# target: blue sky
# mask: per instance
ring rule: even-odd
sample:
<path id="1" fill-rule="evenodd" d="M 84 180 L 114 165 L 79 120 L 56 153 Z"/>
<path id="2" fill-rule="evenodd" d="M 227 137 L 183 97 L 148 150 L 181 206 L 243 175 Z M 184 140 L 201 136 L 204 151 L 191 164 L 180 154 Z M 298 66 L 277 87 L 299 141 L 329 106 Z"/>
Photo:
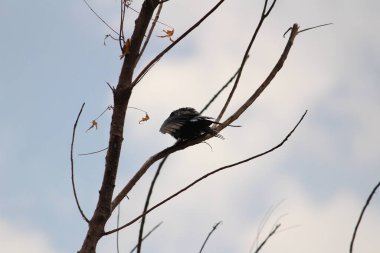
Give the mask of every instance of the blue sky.
<path id="1" fill-rule="evenodd" d="M 213 139 L 209 141 L 213 151 L 206 145 L 199 145 L 173 155 L 161 175 L 153 199 L 154 203 L 214 168 L 246 158 L 276 145 L 291 129 L 305 110 L 309 110 L 307 117 L 287 143 L 279 150 L 263 158 L 216 175 L 156 211 L 148 218 L 147 230 L 163 220 L 163 224 L 143 245 L 147 252 L 193 252 L 198 250 L 211 227 L 219 220 L 224 220 L 207 246 L 207 252 L 248 252 L 263 219 L 270 208 L 280 203 L 262 231 L 266 235 L 278 217 L 287 214 L 280 220 L 284 229 L 265 248 L 265 252 L 347 252 L 353 228 L 366 197 L 380 178 L 379 131 L 380 97 L 380 36 L 376 28 L 380 3 L 369 1 L 279 1 L 260 34 L 227 115 L 232 113 L 257 87 L 275 64 L 286 42 L 282 33 L 296 21 L 304 28 L 330 22 L 335 25 L 303 33 L 298 36 L 283 69 L 251 109 L 236 122 L 244 127 L 224 129 L 225 140 Z M 111 112 L 99 118 L 99 130 L 85 132 L 92 121 L 112 103 L 111 93 L 105 82 L 116 84 L 121 65 L 118 45 L 109 39 L 104 47 L 102 38 L 110 32 L 90 11 L 82 1 L 19 1 L 3 0 L 0 4 L 0 27 L 2 34 L 0 53 L 0 108 L 2 120 L 0 126 L 0 246 L 4 252 L 74 252 L 79 249 L 87 228 L 76 208 L 70 184 L 69 148 L 73 124 L 82 103 L 87 102 L 79 124 L 75 150 L 76 154 L 99 150 L 106 146 Z M 151 120 L 141 126 L 137 123 L 143 115 L 139 111 L 128 110 L 125 137 L 116 190 L 120 189 L 148 157 L 173 143 L 173 138 L 158 132 L 160 125 L 172 110 L 185 106 L 201 109 L 237 68 L 261 9 L 262 1 L 227 1 L 210 19 L 157 64 L 135 90 L 130 105 L 149 111 Z M 96 200 L 104 163 L 104 154 L 84 157 L 76 156 L 76 172 L 79 198 L 86 214 L 91 216 Z M 175 28 L 175 39 L 217 1 L 172 1 L 164 5 L 161 21 Z M 356 252 L 379 253 L 380 201 L 376 195 L 363 221 L 356 246 Z M 151 169 L 122 204 L 122 221 L 126 222 L 141 212 L 148 185 L 153 173 Z M 118 1 L 89 0 L 93 7 L 115 28 L 118 23 Z M 135 245 L 138 225 L 134 225 L 121 233 L 121 249 L 126 253 Z M 153 37 L 139 68 L 167 45 L 170 41 Z M 98 252 L 116 252 L 114 235 L 101 240 Z M 225 94 L 204 114 L 215 117 L 226 98 Z M 126 33 L 130 33 L 137 14 L 127 12 Z M 164 26 L 158 26 L 154 34 L 159 36 Z M 140 1 L 133 1 L 134 8 L 140 7 Z M 107 228 L 116 226 L 114 217 Z"/>

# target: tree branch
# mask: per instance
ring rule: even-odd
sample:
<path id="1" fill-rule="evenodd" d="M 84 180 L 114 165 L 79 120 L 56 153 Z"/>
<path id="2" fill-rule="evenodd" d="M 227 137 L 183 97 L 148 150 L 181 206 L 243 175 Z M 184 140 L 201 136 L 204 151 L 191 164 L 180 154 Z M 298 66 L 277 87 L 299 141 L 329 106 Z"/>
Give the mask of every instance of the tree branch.
<path id="1" fill-rule="evenodd" d="M 223 221 L 220 221 L 214 225 L 211 231 L 210 231 L 202 245 L 202 246 L 199 252 L 200 253 L 202 252 L 208 240 L 212 234 L 222 222 Z"/>
<path id="2" fill-rule="evenodd" d="M 269 10 L 266 13 L 266 9 L 268 0 L 265 0 L 265 1 L 261 17 L 259 22 L 256 28 L 248 45 L 245 53 L 242 59 L 242 61 L 233 87 L 220 113 L 216 119 L 215 121 L 218 123 L 224 114 L 232 98 L 239 83 L 241 75 L 247 59 L 252 46 L 263 23 L 266 18 L 270 13 L 276 2 L 276 0 L 274 0 Z"/>
<path id="3" fill-rule="evenodd" d="M 240 115 L 244 113 L 247 108 L 259 97 L 268 85 L 269 85 L 276 75 L 281 69 L 288 55 L 293 44 L 295 38 L 298 33 L 299 26 L 295 23 L 292 28 L 292 31 L 284 50 L 280 58 L 268 76 L 255 92 L 239 109 L 220 125 L 216 126 L 215 131 L 219 132 L 226 127 L 236 120 Z"/>
<path id="4" fill-rule="evenodd" d="M 226 0 L 221 0 L 207 13 L 197 22 L 185 32 L 177 39 L 166 48 L 160 53 L 144 67 L 144 68 L 138 75 L 133 82 L 132 86 L 135 86 L 153 66 L 156 63 L 171 49 L 196 28 L 206 19 Z"/>
<path id="5" fill-rule="evenodd" d="M 139 55 L 137 62 L 141 59 L 140 58 L 143 54 L 150 40 L 152 34 L 159 18 L 163 5 L 163 3 L 160 3 L 154 19 L 152 23 L 151 27 L 145 40 Z"/>
<path id="6" fill-rule="evenodd" d="M 364 206 L 363 207 L 356 225 L 353 234 L 352 239 L 351 239 L 349 252 L 352 253 L 353 253 L 353 247 L 357 232 L 362 219 L 367 208 L 370 203 L 370 202 L 378 188 L 380 187 L 380 181 L 373 189 L 368 197 Z"/>
<path id="7" fill-rule="evenodd" d="M 89 9 L 93 12 L 96 17 L 100 20 L 112 31 L 116 34 L 119 35 L 119 33 L 114 30 L 105 20 L 101 18 L 89 4 L 86 0 L 83 0 Z"/>
<path id="8" fill-rule="evenodd" d="M 148 232 L 142 239 L 142 241 L 144 240 L 159 227 L 163 222 L 162 221 L 159 223 Z M 130 253 L 134 252 L 137 248 L 137 244 L 130 252 Z"/>
<path id="9" fill-rule="evenodd" d="M 228 168 L 234 167 L 236 166 L 258 158 L 272 152 L 282 146 L 286 142 L 296 129 L 306 115 L 307 111 L 306 111 L 295 126 L 279 144 L 266 151 L 248 158 L 238 162 L 228 165 L 219 168 L 208 173 L 194 181 L 190 184 L 180 190 L 162 201 L 148 209 L 146 212 L 138 216 L 129 222 L 118 228 L 109 231 L 104 233 L 104 235 L 108 235 L 129 226 L 137 221 L 142 217 L 146 215 L 158 207 L 162 205 L 195 185 L 206 178 L 212 175 Z M 113 206 L 118 203 L 114 199 Z M 167 150 L 173 148 L 175 145 L 166 149 Z"/>
<path id="10" fill-rule="evenodd" d="M 258 253 L 266 243 L 276 232 L 281 225 L 282 224 L 277 224 L 274 228 L 268 235 L 266 238 L 259 246 L 256 250 L 255 253 Z"/>
<path id="11" fill-rule="evenodd" d="M 83 219 L 88 223 L 89 223 L 89 219 L 86 216 L 81 208 L 77 195 L 76 190 L 74 178 L 74 162 L 73 153 L 75 137 L 76 130 L 77 124 L 79 120 L 81 114 L 84 107 L 85 103 L 83 103 L 80 110 L 78 115 L 74 124 L 72 137 L 71 148 L 70 156 L 71 164 L 71 177 L 72 187 L 76 203 L 79 211 Z"/>
<path id="12" fill-rule="evenodd" d="M 168 157 L 169 156 L 167 156 L 163 158 L 158 167 L 155 174 L 150 186 L 146 199 L 146 200 L 143 211 L 142 213 L 146 213 L 147 210 L 149 206 L 151 196 L 152 196 L 153 191 L 154 187 L 159 175 L 162 168 Z M 142 244 L 143 238 L 143 233 L 146 217 L 146 215 L 145 214 L 142 218 L 140 225 L 137 248 L 137 253 L 140 253 L 141 251 Z"/>
<path id="13" fill-rule="evenodd" d="M 123 139 L 123 132 L 126 112 L 133 87 L 131 83 L 142 41 L 155 9 L 158 4 L 158 0 L 145 0 L 142 5 L 140 14 L 135 22 L 135 28 L 131 37 L 131 45 L 129 50 L 124 59 L 120 75 L 118 84 L 113 94 L 114 100 L 114 104 L 110 130 L 108 147 L 103 178 L 100 189 L 97 205 L 93 215 L 89 223 L 89 227 L 81 248 L 79 253 L 95 253 L 97 244 L 103 235 L 105 225 L 112 213 L 111 205 L 119 163 L 120 155 Z"/>
<path id="14" fill-rule="evenodd" d="M 209 109 L 208 108 L 215 100 L 221 93 L 224 89 L 228 87 L 229 85 L 235 78 L 238 74 L 240 70 L 240 68 L 239 68 L 232 77 L 228 80 L 226 84 L 223 85 L 220 89 L 213 97 L 204 107 L 200 112 L 201 115 L 205 110 Z"/>

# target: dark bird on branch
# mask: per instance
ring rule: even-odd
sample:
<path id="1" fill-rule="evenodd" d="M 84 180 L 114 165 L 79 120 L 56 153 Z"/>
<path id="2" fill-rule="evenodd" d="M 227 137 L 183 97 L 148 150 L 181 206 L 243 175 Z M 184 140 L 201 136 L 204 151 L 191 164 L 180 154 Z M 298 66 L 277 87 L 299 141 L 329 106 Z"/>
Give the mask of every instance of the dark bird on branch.
<path id="1" fill-rule="evenodd" d="M 184 107 L 186 108 L 181 108 L 172 112 L 162 125 L 159 131 L 164 134 L 168 133 L 168 134 L 172 135 L 175 139 L 184 141 L 185 140 L 194 139 L 204 134 L 210 134 L 221 139 L 225 138 L 209 126 L 212 124 L 222 124 L 214 121 L 212 117 L 202 116 L 195 109 L 188 107 Z"/>

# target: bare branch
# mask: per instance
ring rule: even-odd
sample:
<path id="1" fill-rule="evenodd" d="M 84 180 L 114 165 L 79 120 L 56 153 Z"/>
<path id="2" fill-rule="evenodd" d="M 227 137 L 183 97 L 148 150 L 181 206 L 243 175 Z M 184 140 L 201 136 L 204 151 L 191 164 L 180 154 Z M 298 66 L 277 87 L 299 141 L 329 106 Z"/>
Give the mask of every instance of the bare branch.
<path id="1" fill-rule="evenodd" d="M 111 209 L 114 210 L 116 207 L 124 198 L 150 167 L 152 165 L 157 161 L 177 151 L 182 150 L 190 146 L 192 146 L 202 142 L 212 137 L 212 135 L 203 135 L 198 138 L 193 140 L 189 140 L 181 142 L 177 142 L 173 145 L 159 152 L 152 156 L 147 160 L 145 162 L 141 167 L 112 201 Z"/>
<path id="2" fill-rule="evenodd" d="M 353 253 L 353 247 L 357 232 L 362 219 L 367 208 L 370 203 L 370 202 L 378 188 L 380 187 L 380 181 L 373 189 L 368 197 L 364 206 L 363 207 L 356 225 L 353 234 L 352 239 L 351 239 L 349 252 L 352 253 Z"/>
<path id="3" fill-rule="evenodd" d="M 281 225 L 282 224 L 277 224 L 274 228 L 268 235 L 266 238 L 260 245 L 256 250 L 255 253 L 258 253 L 266 243 L 276 232 Z"/>
<path id="4" fill-rule="evenodd" d="M 125 44 L 124 29 L 124 28 L 125 10 L 126 6 L 124 2 L 124 0 L 120 0 L 120 17 L 119 34 L 119 45 L 122 52 L 123 52 L 123 48 Z"/>
<path id="5" fill-rule="evenodd" d="M 301 30 L 297 33 L 299 33 L 309 30 L 325 26 L 331 25 L 334 23 L 326 23 L 328 24 L 324 24 L 308 28 Z"/>
<path id="6" fill-rule="evenodd" d="M 147 36 L 145 40 L 141 50 L 139 54 L 139 56 L 136 62 L 137 63 L 140 59 L 140 58 L 143 54 L 148 44 L 155 27 L 159 18 L 163 5 L 163 3 L 160 3 L 154 19 L 151 26 Z"/>
<path id="7" fill-rule="evenodd" d="M 159 227 L 163 222 L 162 221 L 159 223 L 148 232 L 142 239 L 142 241 L 144 240 Z M 130 252 L 130 253 L 134 252 L 137 248 L 137 244 Z"/>
<path id="8" fill-rule="evenodd" d="M 215 130 L 219 132 L 220 131 L 229 125 L 237 119 L 262 93 L 268 85 L 269 85 L 276 75 L 281 69 L 288 55 L 293 44 L 295 38 L 298 33 L 299 26 L 295 23 L 292 28 L 292 31 L 287 43 L 282 54 L 280 58 L 268 76 L 255 92 L 239 109 L 220 125 L 216 126 Z"/>
<path id="9" fill-rule="evenodd" d="M 147 210 L 149 206 L 151 196 L 152 196 L 153 191 L 154 187 L 159 175 L 162 168 L 168 157 L 167 155 L 165 158 L 163 158 L 158 167 L 155 174 L 150 186 L 146 199 L 146 200 L 143 211 L 142 213 L 146 213 Z M 146 216 L 145 214 L 142 218 L 140 225 L 139 235 L 138 237 L 137 252 L 140 253 L 141 251 L 142 244 L 143 238 L 143 233 L 145 222 Z"/>
<path id="10" fill-rule="evenodd" d="M 133 86 L 137 85 L 137 84 L 143 77 L 153 66 L 156 63 L 161 59 L 163 55 L 164 55 L 190 33 L 196 28 L 206 19 L 226 0 L 221 0 L 207 13 L 197 22 L 185 32 L 177 39 L 166 48 L 160 53 L 144 67 L 144 68 L 138 75 L 133 82 Z"/>
<path id="11" fill-rule="evenodd" d="M 190 184 L 180 190 L 162 201 L 148 209 L 146 212 L 138 216 L 129 222 L 125 224 L 117 229 L 114 229 L 104 233 L 104 235 L 108 235 L 129 226 L 137 221 L 142 217 L 146 215 L 158 207 L 184 192 L 198 183 L 202 181 L 206 178 L 212 175 L 228 168 L 234 167 L 247 162 L 258 158 L 272 152 L 282 146 L 286 142 L 296 129 L 306 115 L 307 111 L 305 112 L 295 126 L 281 142 L 277 145 L 266 151 L 235 163 L 221 167 L 208 173 L 194 181 Z M 170 150 L 177 145 L 185 143 L 186 142 L 180 142 L 180 143 L 168 148 L 163 151 Z M 116 201 L 116 197 L 113 203 L 113 208 L 118 204 L 120 200 Z"/>
<path id="12" fill-rule="evenodd" d="M 266 8 L 268 0 L 265 0 L 265 1 L 261 17 L 257 26 L 248 45 L 242 60 L 235 82 L 225 103 L 221 111 L 216 119 L 217 122 L 219 122 L 224 114 L 232 98 L 239 83 L 241 75 L 250 51 L 252 46 L 263 23 L 266 18 L 269 14 L 273 7 L 276 1 L 276 0 L 273 1 L 272 5 L 268 11 L 269 12 L 266 12 Z"/>
<path id="13" fill-rule="evenodd" d="M 319 25 L 317 26 L 311 27 L 298 31 L 298 33 L 299 33 L 309 30 L 325 26 L 331 25 L 334 23 L 328 23 L 326 24 Z M 285 36 L 288 32 L 292 30 L 292 27 L 290 27 L 283 35 L 284 39 L 285 37 Z"/>
<path id="14" fill-rule="evenodd" d="M 162 22 L 159 20 L 155 21 L 159 24 L 160 24 L 168 28 L 173 29 L 173 27 L 167 24 Z M 129 9 L 133 11 L 138 14 L 139 14 L 139 11 L 138 11 L 130 6 L 128 6 L 128 10 Z M 159 1 L 158 4 L 164 3 L 166 1 Z M 151 19 L 152 21 L 155 19 Z"/>
<path id="15" fill-rule="evenodd" d="M 202 245 L 202 246 L 199 252 L 200 253 L 202 252 L 209 238 L 212 234 L 222 222 L 223 221 L 220 221 L 214 225 L 211 231 L 210 231 Z"/>
<path id="16" fill-rule="evenodd" d="M 209 109 L 208 108 L 215 100 L 221 93 L 224 89 L 228 87 L 229 85 L 235 78 L 238 74 L 240 70 L 240 68 L 239 68 L 232 77 L 228 80 L 226 84 L 223 85 L 220 89 L 213 97 L 208 103 L 200 112 L 201 115 L 205 110 Z"/>
<path id="17" fill-rule="evenodd" d="M 74 178 L 74 164 L 73 153 L 75 137 L 76 129 L 77 125 L 85 103 L 83 103 L 80 110 L 78 115 L 74 124 L 72 137 L 71 148 L 70 156 L 71 164 L 71 179 L 73 191 L 76 203 L 79 211 L 83 219 L 88 223 L 89 223 L 89 219 L 86 216 L 81 208 L 77 195 L 76 190 Z"/>
<path id="18" fill-rule="evenodd" d="M 120 221 L 120 210 L 121 206 L 120 208 L 121 205 L 118 206 L 117 215 L 117 228 L 119 227 Z M 117 253 L 119 253 L 119 231 L 117 231 L 116 238 L 116 243 Z"/>
<path id="19" fill-rule="evenodd" d="M 266 225 L 269 219 L 273 214 L 276 209 L 282 204 L 283 200 L 271 207 L 270 208 L 265 214 L 259 225 L 256 237 L 251 246 L 249 253 L 253 252 L 254 246 L 258 247 L 259 239 L 260 235 L 262 231 Z M 274 224 L 278 224 L 280 219 L 285 215 L 283 215 L 279 217 Z"/>
<path id="20" fill-rule="evenodd" d="M 116 34 L 119 35 L 119 33 L 114 30 L 105 20 L 100 17 L 89 4 L 86 0 L 83 0 L 89 9 L 94 13 L 96 17 L 100 20 L 112 31 Z"/>
<path id="21" fill-rule="evenodd" d="M 104 173 L 99 192 L 97 204 L 90 221 L 86 235 L 79 252 L 84 253 L 94 253 L 99 240 L 104 236 L 104 228 L 112 213 L 111 205 L 114 193 L 115 185 L 119 163 L 122 144 L 124 139 L 123 135 L 126 112 L 133 87 L 131 84 L 135 69 L 134 68 L 140 49 L 143 39 L 155 10 L 158 4 L 158 0 L 145 0 L 142 4 L 141 10 L 139 15 L 135 22 L 135 27 L 130 39 L 131 43 L 130 49 L 124 58 L 117 86 L 113 95 L 113 109 L 112 118 L 110 126 L 108 148 L 105 163 Z"/>
<path id="22" fill-rule="evenodd" d="M 79 156 L 83 156 L 90 155 L 94 154 L 99 153 L 108 149 L 108 147 L 107 147 L 105 148 L 104 148 L 100 150 L 88 153 L 83 153 L 77 155 Z"/>

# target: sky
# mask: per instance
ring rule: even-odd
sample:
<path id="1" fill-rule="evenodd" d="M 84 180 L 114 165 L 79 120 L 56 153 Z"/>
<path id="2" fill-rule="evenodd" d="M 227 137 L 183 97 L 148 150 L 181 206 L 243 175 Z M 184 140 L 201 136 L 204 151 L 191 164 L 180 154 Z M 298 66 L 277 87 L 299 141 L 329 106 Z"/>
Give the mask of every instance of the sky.
<path id="1" fill-rule="evenodd" d="M 278 59 L 287 41 L 282 35 L 293 23 L 299 23 L 300 29 L 331 22 L 335 24 L 299 34 L 283 68 L 259 99 L 236 122 L 242 128 L 226 128 L 221 133 L 226 140 L 214 139 L 171 155 L 159 178 L 151 203 L 156 203 L 209 171 L 260 153 L 280 143 L 307 109 L 307 116 L 289 140 L 279 149 L 261 158 L 214 175 L 153 212 L 147 217 L 146 232 L 162 221 L 162 225 L 142 244 L 145 252 L 197 252 L 214 224 L 223 221 L 208 242 L 204 252 L 249 252 L 256 240 L 262 241 L 277 222 L 282 223 L 279 231 L 265 246 L 261 252 L 347 252 L 355 224 L 367 197 L 380 178 L 379 130 L 380 126 L 380 34 L 376 28 L 380 3 L 375 1 L 280 0 L 263 26 L 254 45 L 235 95 L 225 117 L 232 114 L 255 90 L 266 77 Z M 88 156 L 77 155 L 103 149 L 107 146 L 111 111 L 106 111 L 98 120 L 98 128 L 86 132 L 91 122 L 112 104 L 112 94 L 106 82 L 116 86 L 122 62 L 118 43 L 103 37 L 112 32 L 90 11 L 83 1 L 24 1 L 2 0 L 0 4 L 0 29 L 2 33 L 0 52 L 0 116 L 0 249 L 5 252 L 67 253 L 79 250 L 87 228 L 76 207 L 70 180 L 70 145 L 73 125 L 82 103 L 86 103 L 78 125 L 74 151 L 76 180 L 79 200 L 87 216 L 91 217 L 96 203 L 104 167 L 104 153 Z M 212 16 L 164 57 L 145 77 L 134 90 L 130 105 L 147 111 L 151 119 L 143 124 L 138 123 L 144 113 L 131 109 L 127 112 L 124 141 L 116 187 L 116 194 L 147 158 L 174 143 L 174 139 L 157 131 L 172 110 L 186 106 L 201 109 L 238 68 L 246 47 L 259 19 L 263 1 L 253 0 L 226 1 Z M 163 29 L 175 28 L 174 40 L 218 1 L 171 1 L 164 4 L 160 21 L 137 70 L 171 43 L 168 39 L 158 38 Z M 358 252 L 372 253 L 379 252 L 380 200 L 377 193 L 369 206 L 359 229 L 354 249 Z M 121 204 L 120 222 L 125 223 L 141 213 L 148 187 L 156 168 L 155 164 Z M 117 28 L 119 20 L 118 1 L 88 0 L 92 7 L 113 27 Z M 128 252 L 136 245 L 139 223 L 120 232 L 120 252 Z M 97 252 L 116 252 L 116 236 L 111 234 L 100 241 Z M 228 95 L 225 91 L 204 114 L 215 118 Z M 130 10 L 126 14 L 125 33 L 130 35 L 137 14 Z M 116 213 L 107 224 L 107 230 L 116 227 Z M 138 9 L 142 2 L 135 0 L 131 7 Z"/>

